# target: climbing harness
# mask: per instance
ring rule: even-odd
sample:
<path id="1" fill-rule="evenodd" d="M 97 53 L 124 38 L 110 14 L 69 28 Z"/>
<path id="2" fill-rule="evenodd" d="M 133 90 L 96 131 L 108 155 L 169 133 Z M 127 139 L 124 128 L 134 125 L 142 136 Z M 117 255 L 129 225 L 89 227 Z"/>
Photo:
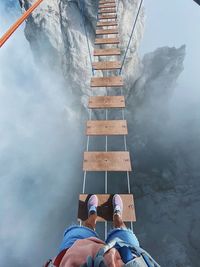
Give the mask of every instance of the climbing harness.
<path id="1" fill-rule="evenodd" d="M 118 247 L 127 247 L 131 252 L 134 257 L 132 260 L 122 266 L 125 267 L 160 267 L 160 265 L 152 258 L 148 252 L 141 248 L 136 246 L 132 246 L 118 238 L 115 238 L 110 242 L 98 251 L 98 252 L 94 258 L 90 256 L 87 257 L 87 260 L 85 264 L 81 265 L 81 267 L 94 267 L 92 266 L 99 267 L 107 267 L 106 262 L 105 264 L 104 256 L 110 249 Z"/>

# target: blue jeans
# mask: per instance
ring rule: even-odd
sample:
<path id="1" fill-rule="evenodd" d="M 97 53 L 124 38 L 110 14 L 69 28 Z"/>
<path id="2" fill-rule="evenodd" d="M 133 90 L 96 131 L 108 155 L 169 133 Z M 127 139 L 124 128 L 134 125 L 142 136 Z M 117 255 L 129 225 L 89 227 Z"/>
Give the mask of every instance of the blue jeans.
<path id="1" fill-rule="evenodd" d="M 88 227 L 75 225 L 75 226 L 68 227 L 64 233 L 63 241 L 62 242 L 59 249 L 59 252 L 67 248 L 69 248 L 78 240 L 93 237 L 99 238 L 98 234 L 94 231 Z M 130 229 L 122 228 L 115 228 L 109 232 L 107 239 L 104 241 L 107 243 L 113 239 L 117 237 L 126 242 L 134 246 L 134 245 L 139 246 L 139 244 L 138 240 L 136 236 Z"/>
<path id="2" fill-rule="evenodd" d="M 112 230 L 109 233 L 107 238 L 105 242 L 107 243 L 114 239 L 115 238 L 119 238 L 123 241 L 131 245 L 132 246 L 139 246 L 139 242 L 136 236 L 133 232 L 132 230 L 124 228 L 116 228 Z"/>
<path id="3" fill-rule="evenodd" d="M 75 225 L 70 227 L 65 230 L 63 240 L 60 246 L 59 251 L 60 252 L 65 249 L 70 248 L 77 240 L 84 239 L 91 237 L 94 237 L 99 238 L 96 232 L 91 229 L 87 227 L 83 226 L 82 226 Z"/>

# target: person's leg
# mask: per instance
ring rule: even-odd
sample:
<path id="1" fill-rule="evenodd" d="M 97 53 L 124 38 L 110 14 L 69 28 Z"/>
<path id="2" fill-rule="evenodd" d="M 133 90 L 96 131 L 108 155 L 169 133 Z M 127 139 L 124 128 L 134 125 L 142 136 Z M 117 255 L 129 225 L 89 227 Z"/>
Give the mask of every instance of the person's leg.
<path id="1" fill-rule="evenodd" d="M 134 233 L 134 232 L 127 228 L 122 219 L 123 207 L 123 202 L 120 196 L 120 195 L 115 194 L 113 198 L 113 224 L 115 229 L 114 229 L 110 232 L 108 236 L 107 241 L 108 242 L 114 238 L 118 237 L 119 238 L 124 241 L 134 246 L 134 245 L 139 246 L 139 243 L 137 238 Z"/>
<path id="2" fill-rule="evenodd" d="M 82 226 L 78 225 L 74 225 L 74 226 L 69 227 L 65 230 L 63 239 L 60 246 L 59 251 L 60 252 L 65 249 L 70 247 L 78 240 L 87 238 L 92 237 L 94 237 L 99 238 L 96 232 L 93 230 L 87 227 Z"/>
<path id="3" fill-rule="evenodd" d="M 113 200 L 113 224 L 114 228 L 126 228 L 126 226 L 123 221 L 122 218 L 123 207 L 123 203 L 121 198 L 118 194 L 114 195 Z"/>
<path id="4" fill-rule="evenodd" d="M 116 213 L 113 215 L 113 224 L 114 228 L 126 228 L 126 226 L 123 221 L 121 215 L 122 214 Z"/>
<path id="5" fill-rule="evenodd" d="M 119 238 L 123 241 L 126 242 L 131 245 L 136 244 L 139 245 L 139 243 L 137 244 L 137 240 L 135 236 L 132 231 L 128 230 L 122 219 L 123 208 L 123 204 L 122 200 L 120 196 L 116 194 L 113 198 L 113 225 L 115 229 L 111 232 L 106 241 L 106 243 L 113 239 L 114 238 Z M 133 256 L 129 247 L 127 246 L 122 246 L 116 245 L 116 249 L 117 249 L 120 255 L 123 262 L 126 263 L 130 262 L 133 258 Z"/>
<path id="6" fill-rule="evenodd" d="M 88 219 L 85 221 L 83 225 L 87 227 L 93 229 L 91 230 L 95 230 L 97 217 L 97 213 L 95 212 L 91 212 L 89 215 Z"/>
<path id="7" fill-rule="evenodd" d="M 96 195 L 93 195 L 89 198 L 88 203 L 88 212 L 89 216 L 87 220 L 85 221 L 83 225 L 87 227 L 93 229 L 91 230 L 95 230 L 97 218 L 97 213 L 98 199 Z"/>
<path id="8" fill-rule="evenodd" d="M 66 229 L 65 234 L 64 232 L 64 237 L 59 250 L 60 252 L 65 249 L 70 247 L 78 240 L 87 238 L 91 237 L 95 237 L 98 238 L 98 236 L 96 232 L 94 231 L 95 229 L 96 221 L 97 217 L 97 213 L 98 199 L 96 195 L 93 195 L 89 198 L 88 203 L 88 213 L 89 217 L 88 218 L 83 224 L 83 226 L 72 226 Z"/>

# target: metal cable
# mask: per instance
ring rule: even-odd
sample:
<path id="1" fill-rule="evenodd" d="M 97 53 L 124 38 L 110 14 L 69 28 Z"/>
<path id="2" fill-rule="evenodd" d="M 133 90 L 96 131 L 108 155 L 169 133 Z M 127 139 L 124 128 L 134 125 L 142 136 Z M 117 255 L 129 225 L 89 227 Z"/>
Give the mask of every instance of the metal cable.
<path id="1" fill-rule="evenodd" d="M 128 194 L 132 193 L 131 192 L 130 179 L 129 171 L 127 171 L 126 174 L 127 180 L 127 184 Z M 125 134 L 124 137 L 124 150 L 127 151 L 127 139 Z M 124 110 L 122 107 L 121 111 L 122 109 L 122 118 L 124 121 L 125 117 Z M 131 229 L 133 232 L 133 222 L 131 222 Z M 123 95 L 122 91 L 122 87 L 121 90 L 121 95 Z"/>
<path id="2" fill-rule="evenodd" d="M 117 13 L 118 15 L 119 8 L 120 0 L 118 0 L 117 9 Z"/>
<path id="3" fill-rule="evenodd" d="M 105 194 L 109 193 L 108 192 L 108 173 L 109 172 L 105 171 Z M 107 153 L 108 149 L 108 136 L 106 136 L 105 139 L 105 150 Z M 107 221 L 105 221 L 105 241 L 107 238 L 107 231 L 108 225 Z M 108 119 L 108 110 L 106 107 L 105 114 L 105 118 L 107 122 Z M 106 86 L 106 97 L 108 94 L 108 90 Z M 106 72 L 106 77 L 108 77 L 108 69 Z M 108 59 L 106 55 L 106 57 L 106 62 Z M 108 25 L 107 28 L 108 30 Z M 108 38 L 108 35 L 107 36 Z"/>
<path id="4" fill-rule="evenodd" d="M 82 19 L 83 21 L 83 25 L 85 33 L 87 45 L 88 51 L 91 67 L 92 72 L 92 76 L 96 75 L 95 74 L 95 72 L 92 65 L 92 56 L 90 47 L 86 24 L 84 13 L 85 12 L 85 8 L 84 1 L 79 1 L 80 8 L 81 12 Z M 85 193 L 86 183 L 87 175 L 87 171 L 84 171 L 83 184 L 82 191 L 83 195 Z M 87 153 L 89 150 L 90 138 L 89 134 L 87 137 L 87 142 L 86 149 Z M 92 109 L 90 109 L 89 114 L 89 120 L 91 120 L 92 114 Z"/>
<path id="5" fill-rule="evenodd" d="M 125 62 L 127 55 L 132 39 L 133 35 L 136 25 L 140 12 L 143 2 L 143 0 L 141 0 L 139 6 L 137 14 L 135 19 L 133 25 L 131 33 L 128 44 L 127 45 L 123 59 L 121 67 L 119 73 L 119 75 L 121 75 Z M 128 191 L 129 195 L 131 193 L 130 178 L 129 172 L 127 170 L 127 179 Z M 124 136 L 124 148 L 126 152 L 127 150 L 127 139 L 125 135 Z M 125 118 L 124 109 L 122 107 L 122 115 L 123 121 Z M 133 232 L 133 224 L 132 220 L 130 224 L 131 225 L 131 229 Z M 119 8 L 119 1 L 121 0 L 118 0 L 118 4 L 117 11 Z M 121 95 L 123 95 L 123 92 L 121 87 Z"/>
<path id="6" fill-rule="evenodd" d="M 89 43 L 89 40 L 87 30 L 85 16 L 84 17 L 85 8 L 84 1 L 79 0 L 79 4 L 80 6 L 81 12 L 83 23 L 85 33 L 87 44 L 89 55 L 91 66 L 92 72 L 92 76 L 94 76 L 94 70 L 92 66 L 92 55 Z"/>
<path id="7" fill-rule="evenodd" d="M 108 190 L 108 173 L 109 172 L 105 171 L 105 194 L 107 194 Z M 106 136 L 105 143 L 105 150 L 107 153 L 108 149 L 108 136 Z M 105 221 L 105 241 L 107 237 L 107 221 Z M 106 121 L 108 118 L 108 111 L 106 108 Z M 107 89 L 106 87 L 106 91 L 107 93 Z"/>
<path id="8" fill-rule="evenodd" d="M 131 229 L 133 232 L 133 222 L 131 220 Z"/>
<path id="9" fill-rule="evenodd" d="M 92 66 L 92 57 L 89 42 L 89 40 L 86 27 L 85 18 L 83 14 L 85 10 L 84 2 L 83 0 L 81 5 L 81 1 L 79 1 L 81 9 L 82 16 L 84 29 L 86 37 L 88 50 L 90 60 L 92 71 L 92 76 L 96 75 Z M 144 0 L 141 0 L 140 4 L 135 21 L 134 22 L 131 34 L 125 53 L 122 63 L 119 73 L 120 76 L 122 72 L 122 71 L 126 58 L 132 38 L 137 21 L 140 11 L 143 1 Z M 87 175 L 87 171 L 84 171 L 83 188 L 82 192 L 85 193 L 86 181 Z M 127 172 L 127 177 L 128 191 L 129 195 L 131 191 L 130 186 L 130 178 L 128 170 Z M 105 171 L 105 193 L 107 193 L 107 171 Z M 124 148 L 126 152 L 127 150 L 127 142 L 125 134 L 124 136 Z M 87 144 L 86 148 L 87 152 L 89 150 L 90 136 L 88 136 L 87 139 Z M 107 138 L 108 138 L 106 135 L 106 140 L 105 149 L 107 153 L 108 147 L 108 142 Z M 107 220 L 105 223 L 105 239 L 107 236 Z M 123 121 L 125 117 L 124 110 L 122 107 L 122 115 Z M 92 110 L 90 109 L 89 117 L 91 121 L 92 114 Z M 106 121 L 108 118 L 108 111 L 106 108 Z M 118 1 L 117 11 L 118 13 L 119 5 L 119 0 Z M 133 224 L 131 221 L 131 228 L 133 231 Z M 121 95 L 123 95 L 122 88 L 121 89 Z M 107 92 L 107 86 L 106 88 L 106 94 Z M 98 16 L 97 14 L 97 18 L 98 20 Z M 81 226 L 81 221 L 80 224 Z"/>
<path id="10" fill-rule="evenodd" d="M 128 170 L 126 175 L 127 177 L 127 178 L 128 193 L 130 194 L 131 190 L 130 183 L 130 178 Z M 124 150 L 127 151 L 128 150 L 127 147 L 127 140 L 126 135 L 122 136 L 124 137 Z M 121 108 L 122 115 L 122 119 L 125 120 L 125 115 L 124 108 Z M 121 95 L 123 95 L 122 87 L 121 89 L 120 87 Z"/>
<path id="11" fill-rule="evenodd" d="M 122 63 L 119 74 L 123 73 L 122 72 L 123 67 L 126 59 L 127 55 L 132 39 L 133 35 L 136 25 L 140 12 L 143 2 L 143 0 L 141 0 L 139 6 L 137 14 L 135 19 L 133 25 L 131 33 L 127 47 L 125 51 L 125 52 Z"/>

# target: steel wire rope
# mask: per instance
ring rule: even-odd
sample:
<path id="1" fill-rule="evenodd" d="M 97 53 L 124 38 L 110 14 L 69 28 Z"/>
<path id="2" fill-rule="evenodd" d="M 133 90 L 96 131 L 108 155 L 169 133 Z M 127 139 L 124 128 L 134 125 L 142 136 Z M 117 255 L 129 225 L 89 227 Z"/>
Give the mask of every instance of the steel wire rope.
<path id="1" fill-rule="evenodd" d="M 118 13 L 119 8 L 120 0 L 118 0 L 117 3 L 117 15 Z"/>
<path id="2" fill-rule="evenodd" d="M 91 67 L 92 72 L 92 76 L 96 75 L 92 65 L 92 59 L 91 50 L 90 48 L 88 35 L 87 30 L 85 16 L 84 17 L 85 8 L 84 1 L 79 0 L 79 2 L 81 13 L 82 19 L 83 21 L 83 25 L 85 33 L 87 45 L 88 51 Z M 83 194 L 85 193 L 86 181 L 87 175 L 87 171 L 84 171 L 83 182 L 82 192 Z M 90 137 L 88 134 L 87 139 L 86 149 L 87 153 L 89 151 Z M 90 109 L 89 114 L 89 120 L 91 120 L 92 116 L 92 109 Z M 98 14 L 97 17 L 98 19 Z"/>
<path id="3" fill-rule="evenodd" d="M 109 193 L 108 192 L 108 173 L 109 172 L 105 171 L 105 194 Z M 107 153 L 108 149 L 108 137 L 106 134 L 105 141 L 105 150 Z M 107 238 L 107 231 L 108 225 L 107 221 L 105 221 L 105 241 Z M 107 122 L 108 119 L 108 110 L 106 107 L 105 114 L 105 118 Z M 108 90 L 106 86 L 106 97 L 108 94 Z M 106 76 L 108 77 L 108 69 L 106 72 Z M 108 59 L 108 58 L 106 55 L 106 63 Z M 108 25 L 107 28 L 108 30 Z M 109 36 L 108 34 L 107 37 Z"/>
<path id="4" fill-rule="evenodd" d="M 126 48 L 125 53 L 123 58 L 121 67 L 119 71 L 119 75 L 121 75 L 125 62 L 127 55 L 132 39 L 133 35 L 137 22 L 140 12 L 143 2 L 143 0 L 141 0 L 139 6 L 136 17 L 135 18 L 131 32 L 131 34 Z M 129 171 L 127 171 L 126 173 L 127 179 L 127 183 L 128 191 L 129 195 L 131 193 L 130 178 Z M 124 136 L 124 148 L 126 152 L 127 150 L 127 139 L 125 134 Z M 125 113 L 123 108 L 121 109 L 122 113 L 122 118 L 124 121 L 125 117 Z M 119 6 L 120 0 L 118 0 L 117 13 L 119 9 Z M 131 220 L 131 229 L 133 232 L 133 223 Z M 121 95 L 123 95 L 123 92 L 121 87 Z"/>
<path id="5" fill-rule="evenodd" d="M 141 0 L 139 6 L 137 13 L 137 14 L 133 23 L 133 24 L 130 37 L 126 48 L 122 63 L 119 74 L 123 73 L 122 72 L 122 70 L 124 66 L 127 55 L 132 39 L 133 35 L 138 19 L 142 5 L 144 0 Z"/>
<path id="6" fill-rule="evenodd" d="M 138 19 L 142 5 L 144 0 L 141 0 L 139 5 L 137 13 L 135 19 L 133 23 L 133 27 L 132 28 L 130 37 L 126 48 L 122 63 L 119 73 L 119 75 L 121 75 L 125 62 L 127 55 L 132 39 L 135 29 Z M 128 191 L 129 195 L 131 191 L 130 182 L 130 176 L 128 170 L 127 172 L 127 179 Z M 124 136 L 124 147 L 127 152 L 127 139 L 125 135 Z M 123 120 L 125 117 L 124 110 L 122 107 L 122 114 Z M 133 223 L 131 220 L 131 229 L 133 232 Z M 122 93 L 122 87 L 121 89 L 121 95 Z M 118 9 L 119 7 L 119 2 L 118 3 Z M 117 0 L 119 1 L 120 1 L 121 0 Z"/>

